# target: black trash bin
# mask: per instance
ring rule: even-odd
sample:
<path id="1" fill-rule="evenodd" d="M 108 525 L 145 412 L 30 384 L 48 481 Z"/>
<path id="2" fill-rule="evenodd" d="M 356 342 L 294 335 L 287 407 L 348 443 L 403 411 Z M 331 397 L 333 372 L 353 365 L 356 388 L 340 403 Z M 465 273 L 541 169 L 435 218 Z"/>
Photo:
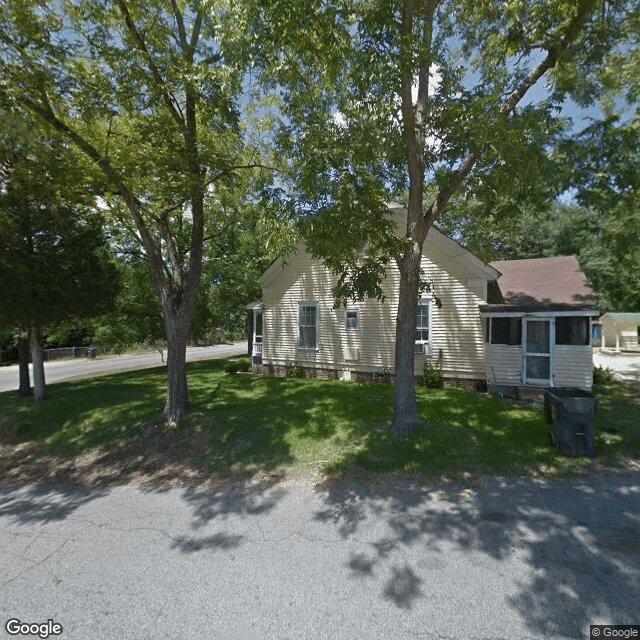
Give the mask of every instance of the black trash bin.
<path id="1" fill-rule="evenodd" d="M 565 455 L 595 457 L 595 415 L 597 408 L 597 398 L 591 393 L 578 388 L 559 388 L 545 389 L 544 411 L 546 423 L 555 425 L 551 435 L 553 444 Z"/>

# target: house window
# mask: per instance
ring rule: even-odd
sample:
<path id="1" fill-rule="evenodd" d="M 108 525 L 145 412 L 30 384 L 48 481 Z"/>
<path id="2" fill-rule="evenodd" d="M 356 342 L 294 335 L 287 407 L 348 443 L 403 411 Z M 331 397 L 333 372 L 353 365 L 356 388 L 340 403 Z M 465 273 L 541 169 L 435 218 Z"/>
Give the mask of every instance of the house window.
<path id="1" fill-rule="evenodd" d="M 298 347 L 304 349 L 317 349 L 318 307 L 317 303 L 300 303 L 299 308 L 299 328 Z"/>
<path id="2" fill-rule="evenodd" d="M 563 345 L 586 346 L 590 345 L 589 326 L 589 317 L 557 317 L 555 321 L 555 341 L 556 345 Z"/>
<path id="3" fill-rule="evenodd" d="M 346 312 L 346 317 L 345 326 L 346 330 L 355 330 L 359 329 L 359 311 L 356 309 L 348 309 Z"/>
<path id="4" fill-rule="evenodd" d="M 506 345 L 520 345 L 522 341 L 522 319 L 519 317 L 494 317 L 490 319 L 491 321 L 491 327 L 490 332 L 491 340 L 491 344 Z"/>
<path id="5" fill-rule="evenodd" d="M 415 346 L 415 353 L 423 353 L 428 352 L 430 343 L 429 342 L 429 330 L 430 304 L 428 300 L 419 300 L 417 307 L 417 320 Z"/>

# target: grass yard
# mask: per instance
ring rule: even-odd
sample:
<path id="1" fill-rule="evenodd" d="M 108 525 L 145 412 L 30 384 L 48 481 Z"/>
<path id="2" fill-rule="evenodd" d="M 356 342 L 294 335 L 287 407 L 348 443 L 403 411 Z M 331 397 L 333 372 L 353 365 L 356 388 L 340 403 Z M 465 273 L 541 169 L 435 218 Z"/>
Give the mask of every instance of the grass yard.
<path id="1" fill-rule="evenodd" d="M 171 428 L 153 422 L 164 406 L 165 369 L 151 369 L 50 385 L 50 399 L 43 404 L 17 398 L 14 392 L 0 394 L 0 480 L 12 482 L 59 482 L 106 486 L 131 483 L 146 487 L 187 486 L 214 488 L 236 484 L 273 484 L 284 479 L 319 480 L 350 475 L 373 477 L 408 475 L 425 478 L 460 480 L 491 474 L 552 476 L 625 467 L 639 468 L 640 456 L 640 393 L 619 383 L 597 391 L 600 401 L 596 426 L 597 459 L 566 458 L 549 446 L 541 408 L 513 403 L 460 389 L 418 390 L 419 405 L 426 424 L 405 439 L 393 439 L 389 434 L 393 390 L 390 385 L 306 379 L 264 378 L 247 374 L 225 375 L 223 359 L 189 364 L 189 381 L 194 413 L 178 427 Z"/>

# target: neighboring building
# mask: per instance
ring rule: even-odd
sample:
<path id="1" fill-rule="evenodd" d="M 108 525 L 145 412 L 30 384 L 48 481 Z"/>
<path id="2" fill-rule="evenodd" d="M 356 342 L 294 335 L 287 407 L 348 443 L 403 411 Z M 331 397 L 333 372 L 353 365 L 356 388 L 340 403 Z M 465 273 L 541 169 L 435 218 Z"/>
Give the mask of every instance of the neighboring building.
<path id="1" fill-rule="evenodd" d="M 470 386 L 484 380 L 501 392 L 506 385 L 516 394 L 519 386 L 592 386 L 592 359 L 590 317 L 596 315 L 595 300 L 574 257 L 502 262 L 488 265 L 432 227 L 425 243 L 421 270 L 433 286 L 435 295 L 425 295 L 418 301 L 415 374 L 420 376 L 426 359 L 436 362 L 449 382 Z M 393 370 L 399 274 L 394 263 L 389 264 L 383 285 L 386 301 L 364 300 L 335 310 L 332 292 L 337 277 L 300 245 L 292 255 L 273 264 L 262 276 L 263 301 L 249 305 L 250 352 L 268 374 L 283 375 L 293 363 L 310 370 L 309 374 L 346 379 L 358 379 Z M 401 221 L 406 211 L 399 205 L 391 205 L 391 212 Z"/>
<path id="2" fill-rule="evenodd" d="M 602 342 L 602 348 L 614 350 L 617 352 L 626 351 L 640 351 L 640 313 L 607 313 L 600 317 L 599 322 L 601 326 Z"/>

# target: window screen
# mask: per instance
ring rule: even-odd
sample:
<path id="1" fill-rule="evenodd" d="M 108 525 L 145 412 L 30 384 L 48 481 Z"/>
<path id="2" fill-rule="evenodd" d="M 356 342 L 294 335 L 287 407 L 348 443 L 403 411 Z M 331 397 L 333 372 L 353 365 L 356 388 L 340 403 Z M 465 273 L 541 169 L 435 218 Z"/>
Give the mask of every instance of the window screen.
<path id="1" fill-rule="evenodd" d="M 581 345 L 586 346 L 590 344 L 589 335 L 589 319 L 586 317 L 557 317 L 555 323 L 555 328 L 556 338 L 555 343 L 558 345 Z"/>
<path id="2" fill-rule="evenodd" d="M 514 345 L 520 345 L 522 341 L 522 319 L 519 317 L 493 317 L 491 320 L 491 344 Z"/>

